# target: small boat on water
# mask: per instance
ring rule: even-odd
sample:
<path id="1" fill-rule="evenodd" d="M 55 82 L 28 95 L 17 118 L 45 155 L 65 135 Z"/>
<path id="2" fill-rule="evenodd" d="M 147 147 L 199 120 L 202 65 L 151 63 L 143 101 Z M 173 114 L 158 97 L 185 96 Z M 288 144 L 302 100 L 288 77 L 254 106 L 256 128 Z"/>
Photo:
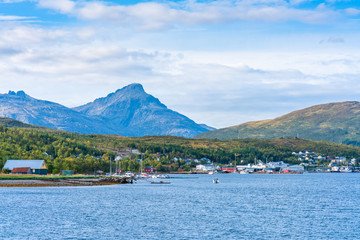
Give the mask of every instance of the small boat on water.
<path id="1" fill-rule="evenodd" d="M 152 181 L 151 184 L 170 184 L 171 182 L 160 181 L 158 182 Z"/>
<path id="2" fill-rule="evenodd" d="M 241 174 L 249 174 L 249 171 L 245 170 L 242 170 L 238 173 Z"/>
<path id="3" fill-rule="evenodd" d="M 159 177 L 157 178 L 166 179 L 171 177 L 168 175 L 159 175 Z"/>
<path id="4" fill-rule="evenodd" d="M 170 178 L 170 176 L 168 175 L 163 174 L 161 175 L 159 174 L 155 175 L 155 174 L 150 177 L 152 178 L 158 178 L 163 179 Z"/>
<path id="5" fill-rule="evenodd" d="M 213 181 L 214 184 L 219 183 L 219 179 L 218 178 L 214 178 Z"/>
<path id="6" fill-rule="evenodd" d="M 339 171 L 342 173 L 351 173 L 354 171 L 348 166 L 344 166 L 342 167 L 341 167 Z"/>
<path id="7" fill-rule="evenodd" d="M 130 177 L 134 177 L 134 173 L 133 173 L 129 171 L 125 173 L 125 177 L 132 178 Z"/>

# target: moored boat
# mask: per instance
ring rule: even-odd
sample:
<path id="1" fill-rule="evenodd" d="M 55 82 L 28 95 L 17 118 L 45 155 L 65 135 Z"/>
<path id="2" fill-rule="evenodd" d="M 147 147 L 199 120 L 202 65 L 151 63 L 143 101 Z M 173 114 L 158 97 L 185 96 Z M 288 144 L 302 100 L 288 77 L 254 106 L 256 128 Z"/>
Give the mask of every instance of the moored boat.
<path id="1" fill-rule="evenodd" d="M 160 181 L 158 182 L 152 181 L 151 184 L 170 184 L 171 182 Z"/>
<path id="2" fill-rule="evenodd" d="M 344 166 L 340 168 L 340 172 L 343 173 L 350 173 L 354 171 L 348 166 Z"/>

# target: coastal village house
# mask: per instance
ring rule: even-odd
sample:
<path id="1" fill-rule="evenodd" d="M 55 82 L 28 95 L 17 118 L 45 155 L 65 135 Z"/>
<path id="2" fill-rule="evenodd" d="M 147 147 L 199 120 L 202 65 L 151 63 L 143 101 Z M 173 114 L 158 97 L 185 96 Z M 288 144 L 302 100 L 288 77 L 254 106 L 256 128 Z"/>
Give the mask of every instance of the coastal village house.
<path id="1" fill-rule="evenodd" d="M 47 175 L 47 168 L 46 164 L 44 160 L 7 160 L 3 168 L 11 170 L 12 175 L 13 174 L 30 174 Z"/>
<path id="2" fill-rule="evenodd" d="M 145 172 L 148 173 L 152 173 L 157 172 L 157 169 L 152 167 L 153 166 L 146 166 L 145 168 Z"/>
<path id="3" fill-rule="evenodd" d="M 201 165 L 196 165 L 196 171 L 199 172 L 206 172 L 215 171 L 215 167 L 212 165 L 205 165 L 199 164 Z"/>

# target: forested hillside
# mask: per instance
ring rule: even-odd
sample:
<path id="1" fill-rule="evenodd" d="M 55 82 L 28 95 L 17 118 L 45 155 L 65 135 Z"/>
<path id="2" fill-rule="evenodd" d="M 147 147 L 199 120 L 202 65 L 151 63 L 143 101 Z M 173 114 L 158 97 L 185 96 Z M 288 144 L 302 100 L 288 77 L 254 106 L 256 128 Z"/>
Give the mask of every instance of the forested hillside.
<path id="1" fill-rule="evenodd" d="M 10 118 L 8 118 L 0 117 L 0 125 L 7 127 L 11 127 L 28 128 L 45 129 L 45 127 L 41 127 L 36 125 L 27 124 L 17 120 Z"/>
<path id="2" fill-rule="evenodd" d="M 119 162 L 119 166 L 125 171 L 129 170 L 138 171 L 140 166 L 138 159 L 142 157 L 138 154 L 128 153 L 133 149 L 137 149 L 143 153 L 144 162 L 143 167 L 148 166 L 156 167 L 160 171 L 175 171 L 179 168 L 189 170 L 196 165 L 193 161 L 185 165 L 185 159 L 196 159 L 207 158 L 218 164 L 226 164 L 233 163 L 235 154 L 239 154 L 236 161 L 245 160 L 241 163 L 253 162 L 254 158 L 271 161 L 277 161 L 282 160 L 287 162 L 298 163 L 296 158 L 292 155 L 292 151 L 301 151 L 308 149 L 323 155 L 328 155 L 360 158 L 360 148 L 358 147 L 325 142 L 318 142 L 294 138 L 284 139 L 259 140 L 255 139 L 218 140 L 206 139 L 194 139 L 166 136 L 154 136 L 134 138 L 106 135 L 87 135 L 44 129 L 22 128 L 12 128 L 0 126 L 0 169 L 7 159 L 45 159 L 50 173 L 56 173 L 64 169 L 71 169 L 78 173 L 92 173 L 98 170 L 109 171 L 110 159 L 114 160 L 117 155 L 121 154 L 126 155 Z M 175 161 L 175 157 L 182 160 Z"/>
<path id="3" fill-rule="evenodd" d="M 355 101 L 349 101 L 347 102 L 340 102 L 317 105 L 307 108 L 295 111 L 280 117 L 274 119 L 250 122 L 239 125 L 203 133 L 195 137 L 198 138 L 216 138 L 221 139 L 244 138 L 248 138 L 267 139 L 285 137 L 299 137 L 304 139 L 308 139 L 356 145 L 360 145 L 360 103 Z"/>

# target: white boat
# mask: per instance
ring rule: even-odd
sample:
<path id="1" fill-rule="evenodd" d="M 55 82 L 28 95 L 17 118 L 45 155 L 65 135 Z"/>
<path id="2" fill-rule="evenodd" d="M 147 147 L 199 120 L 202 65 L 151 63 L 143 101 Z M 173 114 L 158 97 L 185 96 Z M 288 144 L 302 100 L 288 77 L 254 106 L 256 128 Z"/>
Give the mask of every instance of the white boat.
<path id="1" fill-rule="evenodd" d="M 158 178 L 165 179 L 170 178 L 170 176 L 168 175 L 160 175 L 160 177 Z"/>
<path id="2" fill-rule="evenodd" d="M 353 172 L 352 169 L 347 166 L 345 167 L 341 167 L 340 170 L 341 173 L 349 173 Z"/>
<path id="3" fill-rule="evenodd" d="M 331 167 L 331 172 L 339 172 L 340 171 L 340 167 L 336 166 L 332 166 L 334 167 Z"/>
<path id="4" fill-rule="evenodd" d="M 140 176 L 142 178 L 148 178 L 148 175 L 143 173 L 141 173 Z"/>
<path id="5" fill-rule="evenodd" d="M 131 172 L 129 171 L 125 173 L 125 177 L 134 177 L 134 174 Z"/>

